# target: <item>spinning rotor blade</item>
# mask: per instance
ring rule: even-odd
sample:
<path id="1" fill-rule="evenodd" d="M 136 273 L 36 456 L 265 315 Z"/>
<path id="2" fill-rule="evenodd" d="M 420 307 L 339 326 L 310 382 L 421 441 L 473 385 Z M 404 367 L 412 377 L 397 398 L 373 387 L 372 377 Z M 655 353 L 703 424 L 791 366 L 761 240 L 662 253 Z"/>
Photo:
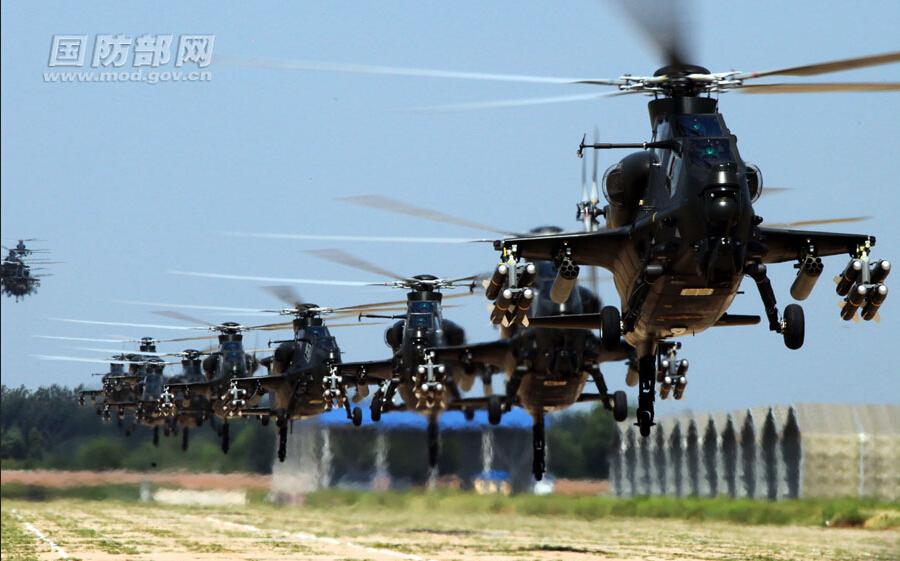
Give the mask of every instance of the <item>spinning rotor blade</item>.
<path id="1" fill-rule="evenodd" d="M 772 70 L 742 74 L 736 77 L 740 79 L 749 79 L 776 75 L 805 76 L 816 75 L 900 62 L 900 51 L 888 53 L 852 58 Z"/>
<path id="2" fill-rule="evenodd" d="M 900 83 L 896 82 L 890 83 L 866 83 L 844 82 L 837 82 L 833 83 L 787 83 L 765 84 L 744 84 L 736 87 L 740 92 L 748 94 L 769 94 L 792 93 L 821 93 L 862 91 L 871 92 L 900 91 Z"/>
<path id="3" fill-rule="evenodd" d="M 110 358 L 112 359 L 95 359 L 56 355 L 48 355 L 36 354 L 32 356 L 41 360 L 59 361 L 80 362 L 106 364 L 134 364 L 141 365 L 146 364 L 147 361 L 136 361 Z M 177 364 L 172 362 L 160 362 L 159 364 L 167 365 L 170 364 Z"/>
<path id="4" fill-rule="evenodd" d="M 492 239 L 483 239 L 461 238 L 394 236 L 363 236 L 341 235 L 318 235 L 296 234 L 226 232 L 226 235 L 237 237 L 245 237 L 271 239 L 322 241 L 361 242 L 394 243 L 422 243 L 445 244 L 480 243 L 494 242 Z"/>
<path id="5" fill-rule="evenodd" d="M 34 337 L 39 338 L 52 340 L 75 341 L 91 342 L 112 343 L 139 343 L 144 340 L 137 338 L 129 338 L 125 337 L 119 338 L 100 338 L 78 337 L 39 335 L 34 335 Z M 179 342 L 189 341 L 208 340 L 211 336 L 203 336 L 201 337 L 190 337 L 166 339 L 159 339 L 153 338 L 151 342 L 156 343 Z"/>
<path id="6" fill-rule="evenodd" d="M 265 291 L 287 305 L 297 308 L 301 307 L 303 305 L 303 301 L 300 295 L 292 286 L 282 285 L 275 285 L 260 287 Z"/>
<path id="7" fill-rule="evenodd" d="M 281 60 L 273 59 L 228 57 L 217 59 L 221 62 L 238 66 L 283 70 L 295 70 L 393 76 L 491 81 L 527 83 L 566 84 L 589 82 L 604 85 L 617 85 L 621 81 L 609 79 L 588 79 L 502 74 L 467 72 L 372 65 L 295 60 Z"/>
<path id="8" fill-rule="evenodd" d="M 345 197 L 340 200 L 361 206 L 407 215 L 436 222 L 457 225 L 462 227 L 514 237 L 522 234 L 511 232 L 501 231 L 492 226 L 457 217 L 438 211 L 430 210 L 387 197 L 379 195 L 366 195 L 362 196 Z"/>
<path id="9" fill-rule="evenodd" d="M 243 312 L 252 313 L 266 311 L 261 309 L 253 308 L 233 307 L 206 305 L 180 304 L 143 301 L 123 300 L 114 300 L 112 302 L 133 305 L 140 305 L 177 308 L 200 310 L 204 310 L 230 312 Z"/>
<path id="10" fill-rule="evenodd" d="M 134 340 L 132 341 L 124 339 L 99 338 L 77 337 L 58 336 L 40 335 L 33 335 L 37 338 L 53 340 L 74 341 L 90 342 L 113 343 L 121 343 L 136 342 L 140 340 Z"/>
<path id="11" fill-rule="evenodd" d="M 204 325 L 208 327 L 217 327 L 217 324 L 212 323 L 176 311 L 165 310 L 163 311 L 155 311 L 152 313 L 162 316 L 183 321 L 197 325 Z"/>
<path id="12" fill-rule="evenodd" d="M 378 286 L 383 286 L 385 283 L 375 282 L 352 281 L 317 279 L 272 277 L 253 276 L 247 275 L 235 275 L 171 270 L 167 272 L 172 274 L 208 278 L 276 283 L 309 284 L 331 286 L 350 286 L 355 287 Z"/>
<path id="13" fill-rule="evenodd" d="M 339 249 L 322 249 L 320 250 L 306 250 L 306 252 L 321 258 L 353 268 L 372 273 L 382 277 L 389 278 L 396 280 L 406 280 L 406 277 L 384 269 L 363 259 L 357 257 Z"/>
<path id="14" fill-rule="evenodd" d="M 860 216 L 856 217 L 850 217 L 823 219 L 805 220 L 782 223 L 778 223 L 766 224 L 766 226 L 773 228 L 779 228 L 788 229 L 792 228 L 822 225 L 842 223 L 850 223 L 859 222 L 871 219 L 871 216 Z"/>
<path id="15" fill-rule="evenodd" d="M 131 323 L 125 322 L 113 322 L 89 320 L 84 320 L 68 318 L 48 318 L 54 321 L 59 321 L 71 323 L 94 325 L 119 326 L 155 329 L 184 330 L 192 331 L 195 330 L 208 329 L 203 327 L 187 327 L 168 325 Z"/>
<path id="16" fill-rule="evenodd" d="M 683 20 L 686 10 L 683 2 L 671 0 L 667 2 L 654 2 L 650 0 L 619 0 L 615 2 L 620 8 L 655 46 L 660 51 L 666 64 L 680 66 L 689 63 L 691 58 L 686 43 L 686 35 L 683 29 Z"/>
<path id="17" fill-rule="evenodd" d="M 523 98 L 489 101 L 417 107 L 405 110 L 410 112 L 425 113 L 455 112 L 503 108 L 523 107 L 593 100 L 609 97 L 628 95 L 639 92 L 623 91 L 608 92 L 532 98 Z M 580 81 L 584 84 L 593 84 L 593 81 Z"/>
<path id="18" fill-rule="evenodd" d="M 94 352 L 100 352 L 106 354 L 116 354 L 124 352 L 127 354 L 144 355 L 156 357 L 177 356 L 182 356 L 183 352 L 168 352 L 146 351 L 126 351 L 111 349 L 107 349 L 88 347 L 72 347 L 72 349 Z"/>

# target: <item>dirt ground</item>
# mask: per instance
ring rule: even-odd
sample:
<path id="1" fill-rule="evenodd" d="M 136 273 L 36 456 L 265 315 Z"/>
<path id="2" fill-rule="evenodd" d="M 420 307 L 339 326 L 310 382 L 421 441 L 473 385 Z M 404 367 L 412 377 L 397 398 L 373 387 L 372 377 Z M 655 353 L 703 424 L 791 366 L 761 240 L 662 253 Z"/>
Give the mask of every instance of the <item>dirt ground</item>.
<path id="1" fill-rule="evenodd" d="M 138 484 L 147 481 L 157 485 L 169 485 L 187 489 L 221 489 L 225 490 L 236 489 L 258 489 L 269 490 L 271 483 L 271 476 L 254 474 L 238 473 L 224 474 L 220 473 L 172 472 L 158 472 L 150 473 L 119 470 L 105 471 L 8 470 L 1 470 L 0 475 L 0 484 L 12 483 L 53 488 L 64 488 L 116 484 Z"/>
<path id="2" fill-rule="evenodd" d="M 36 502 L 4 500 L 2 504 L 5 559 L 157 560 L 278 560 L 282 559 L 408 561 L 441 560 L 671 560 L 895 560 L 900 558 L 900 532 L 800 527 L 749 526 L 664 520 L 611 518 L 591 522 L 560 517 L 546 518 L 508 514 L 446 515 L 438 511 L 429 513 L 347 508 L 318 509 L 259 505 L 237 508 L 165 507 L 150 504 L 63 500 Z"/>

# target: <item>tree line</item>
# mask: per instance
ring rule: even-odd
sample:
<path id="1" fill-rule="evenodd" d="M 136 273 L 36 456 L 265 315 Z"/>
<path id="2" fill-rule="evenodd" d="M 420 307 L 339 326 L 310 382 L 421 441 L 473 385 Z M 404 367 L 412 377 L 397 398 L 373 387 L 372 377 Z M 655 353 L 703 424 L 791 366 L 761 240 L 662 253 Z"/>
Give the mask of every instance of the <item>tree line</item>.
<path id="1" fill-rule="evenodd" d="M 24 387 L 12 388 L 2 385 L 0 389 L 0 465 L 4 469 L 80 469 L 91 470 L 130 469 L 134 470 L 181 469 L 200 471 L 268 473 L 272 470 L 275 437 L 274 422 L 266 428 L 254 420 L 232 423 L 230 452 L 226 455 L 221 452 L 217 433 L 208 426 L 191 430 L 189 450 L 182 452 L 180 436 L 160 437 L 159 447 L 153 447 L 151 429 L 139 426 L 128 438 L 115 419 L 104 423 L 89 400 L 83 408 L 78 404 L 77 393 L 80 389 L 53 385 L 32 390 Z M 547 433 L 551 472 L 557 477 L 602 479 L 608 476 L 607 451 L 612 440 L 613 422 L 610 415 L 600 407 L 587 410 L 570 411 L 551 416 Z M 375 455 L 373 430 L 355 429 L 334 432 L 331 437 L 333 480 L 363 478 L 370 476 Z M 427 477 L 424 434 L 392 430 L 388 435 L 388 464 L 392 476 L 418 483 Z M 439 473 L 470 476 L 480 471 L 480 435 L 473 430 L 442 434 L 442 449 Z M 530 458 L 530 431 L 497 431 L 495 438 L 521 440 Z"/>

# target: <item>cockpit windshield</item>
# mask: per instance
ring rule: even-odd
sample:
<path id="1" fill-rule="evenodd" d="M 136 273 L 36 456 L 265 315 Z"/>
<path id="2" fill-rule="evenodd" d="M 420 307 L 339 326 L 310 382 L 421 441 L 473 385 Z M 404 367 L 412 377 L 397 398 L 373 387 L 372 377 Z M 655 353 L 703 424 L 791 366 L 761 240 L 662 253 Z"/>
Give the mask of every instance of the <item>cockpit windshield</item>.
<path id="1" fill-rule="evenodd" d="M 410 313 L 433 313 L 435 304 L 435 302 L 431 301 L 417 301 L 411 303 L 409 309 Z"/>
<path id="2" fill-rule="evenodd" d="M 676 136 L 681 137 L 720 137 L 724 135 L 717 117 L 713 115 L 679 115 L 674 120 L 673 126 Z"/>
<path id="3" fill-rule="evenodd" d="M 324 325 L 315 325 L 313 326 L 306 326 L 297 333 L 298 339 L 305 339 L 311 341 L 315 341 L 315 345 L 326 350 L 335 350 L 337 347 L 335 339 Z"/>
<path id="4" fill-rule="evenodd" d="M 433 327 L 433 315 L 429 313 L 411 313 L 408 320 L 409 326 L 414 329 L 431 330 Z"/>
<path id="5" fill-rule="evenodd" d="M 434 321 L 436 302 L 432 301 L 414 301 L 409 304 L 408 325 L 414 329 L 430 330 L 434 328 Z"/>
<path id="6" fill-rule="evenodd" d="M 728 138 L 699 138 L 688 141 L 688 150 L 691 162 L 708 167 L 712 167 L 718 164 L 736 162 L 731 151 L 731 144 Z"/>
<path id="7" fill-rule="evenodd" d="M 222 344 L 221 349 L 222 362 L 224 369 L 226 375 L 242 374 L 246 367 L 246 358 L 242 346 L 239 342 L 230 341 Z"/>

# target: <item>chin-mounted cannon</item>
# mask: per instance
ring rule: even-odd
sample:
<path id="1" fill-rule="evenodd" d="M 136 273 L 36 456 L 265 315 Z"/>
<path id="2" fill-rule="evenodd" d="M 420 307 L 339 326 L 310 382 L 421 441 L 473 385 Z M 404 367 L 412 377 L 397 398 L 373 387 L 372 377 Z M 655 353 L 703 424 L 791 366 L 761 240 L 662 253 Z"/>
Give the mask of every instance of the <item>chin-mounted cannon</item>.
<path id="1" fill-rule="evenodd" d="M 535 293 L 532 287 L 536 277 L 537 267 L 531 262 L 519 263 L 517 259 L 510 254 L 509 259 L 497 266 L 489 280 L 484 281 L 485 294 L 488 299 L 493 301 L 490 312 L 491 322 L 495 325 L 506 327 L 517 324 L 528 325 L 527 314 L 535 298 Z"/>
<path id="2" fill-rule="evenodd" d="M 858 312 L 865 321 L 878 320 L 878 310 L 885 300 L 889 290 L 884 283 L 891 270 L 891 263 L 887 260 L 871 260 L 869 254 L 869 244 L 859 249 L 856 256 L 848 264 L 839 276 L 835 277 L 836 287 L 836 293 L 844 298 L 841 310 L 841 318 L 846 321 L 855 320 Z"/>

